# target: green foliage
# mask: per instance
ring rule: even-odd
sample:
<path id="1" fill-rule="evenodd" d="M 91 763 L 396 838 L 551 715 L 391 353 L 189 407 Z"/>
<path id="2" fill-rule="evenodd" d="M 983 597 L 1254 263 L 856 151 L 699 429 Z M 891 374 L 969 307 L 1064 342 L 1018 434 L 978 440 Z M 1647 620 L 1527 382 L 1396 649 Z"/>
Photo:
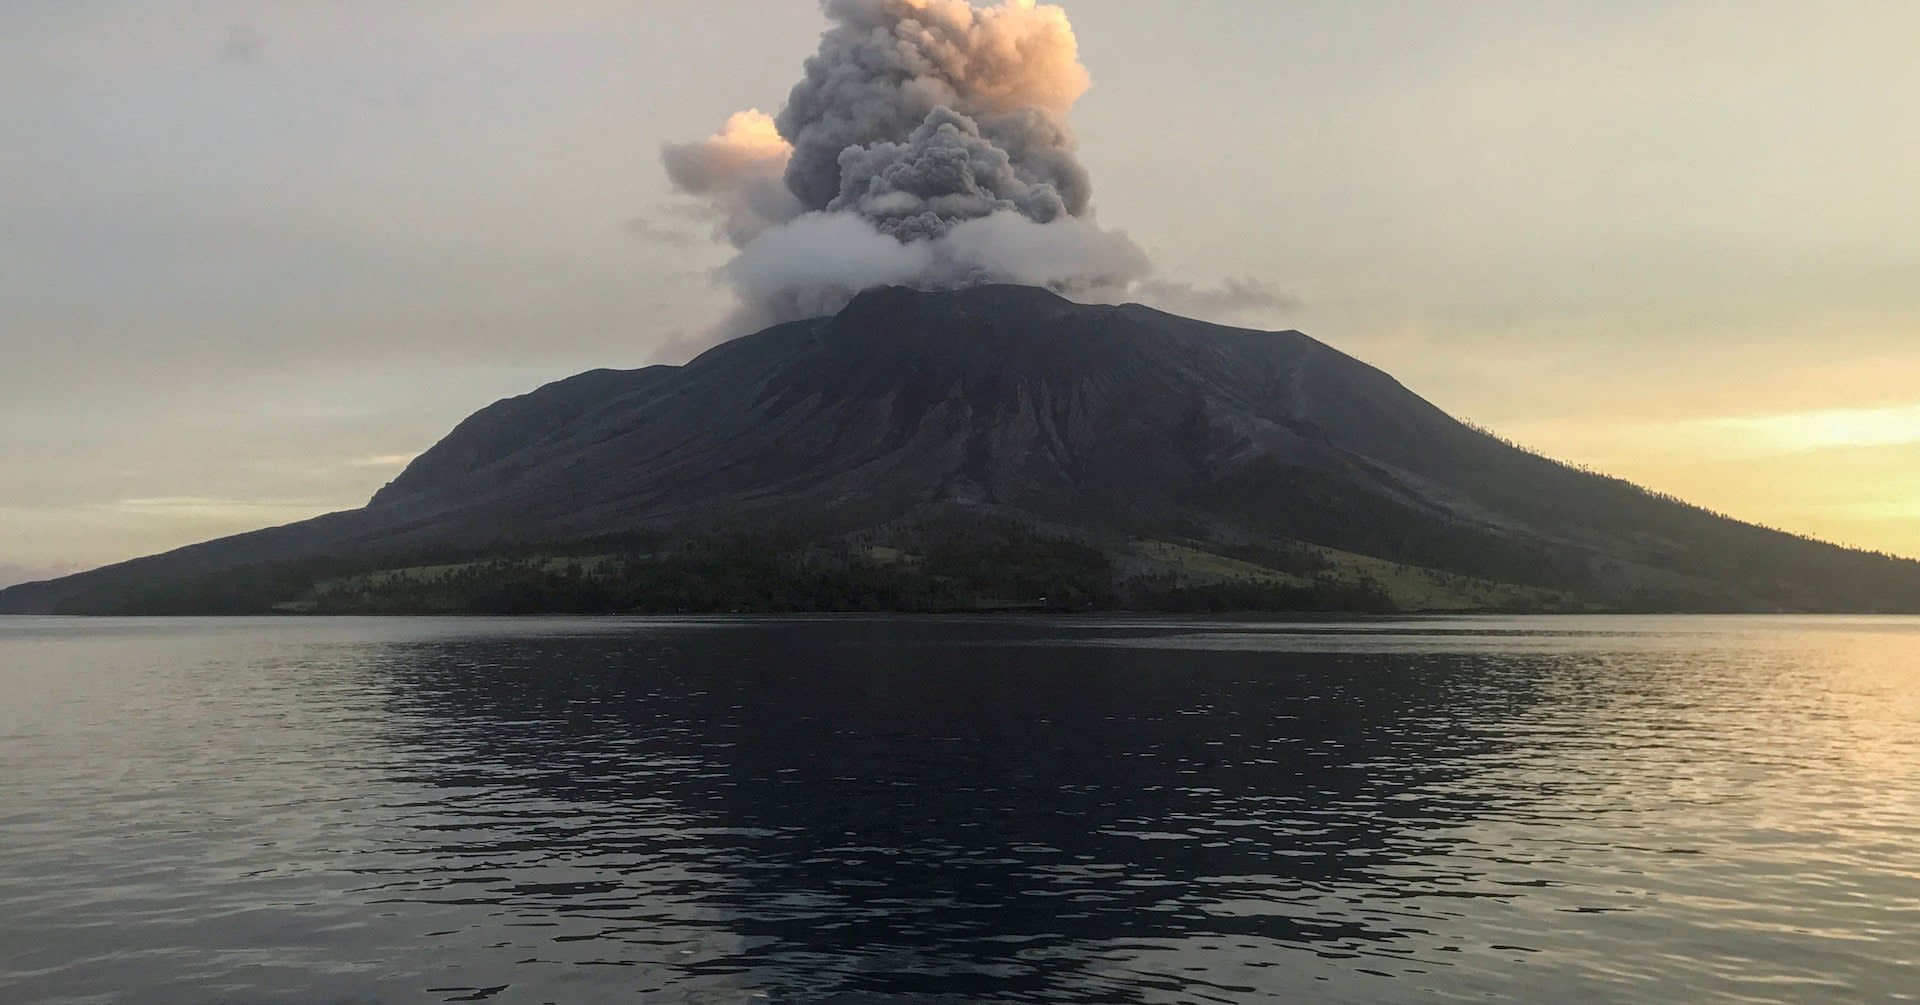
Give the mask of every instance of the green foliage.
<path id="1" fill-rule="evenodd" d="M 1398 609 L 1385 589 L 1377 581 L 1337 579 L 1330 576 L 1317 577 L 1305 586 L 1269 580 L 1246 578 L 1203 584 L 1181 584 L 1172 576 L 1144 578 L 1133 583 L 1131 605 L 1134 609 L 1178 613 L 1219 612 L 1223 613 L 1288 611 L 1292 612 L 1395 613 Z"/>
<path id="2" fill-rule="evenodd" d="M 1124 580 L 1108 553 L 1093 543 L 1044 532 L 1012 519 L 951 517 L 821 542 L 795 534 L 721 535 L 640 550 L 594 555 L 546 553 L 468 558 L 440 554 L 413 564 L 316 561 L 232 570 L 125 596 L 85 598 L 75 613 L 156 614 L 463 614 L 486 615 L 665 613 L 893 612 L 1141 610 L 1190 611 L 1391 611 L 1391 600 L 1376 582 L 1328 577 L 1243 578 L 1200 585 L 1177 578 Z"/>
<path id="3" fill-rule="evenodd" d="M 1097 547 L 1071 539 L 1041 534 L 1011 520 L 948 518 L 905 536 L 904 546 L 922 556 L 923 574 L 965 596 L 976 597 L 976 606 L 1029 606 L 1068 609 L 1112 605 L 1117 596 L 1111 559 Z"/>

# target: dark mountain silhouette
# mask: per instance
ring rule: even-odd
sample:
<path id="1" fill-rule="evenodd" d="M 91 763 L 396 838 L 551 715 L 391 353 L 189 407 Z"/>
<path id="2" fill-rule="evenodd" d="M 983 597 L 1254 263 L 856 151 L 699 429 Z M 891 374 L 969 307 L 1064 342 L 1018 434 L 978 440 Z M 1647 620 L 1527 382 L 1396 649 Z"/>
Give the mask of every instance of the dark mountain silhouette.
<path id="1" fill-rule="evenodd" d="M 834 317 L 786 324 L 722 345 L 684 366 L 586 373 L 480 410 L 412 464 L 365 507 L 0 593 L 0 612 L 138 610 L 132 599 L 167 584 L 316 559 L 370 566 L 428 555 L 490 555 L 647 534 L 658 540 L 776 529 L 809 541 L 963 515 L 1008 520 L 1144 561 L 1134 545 L 1148 539 L 1242 558 L 1310 544 L 1475 579 L 1546 589 L 1611 609 L 1920 610 L 1920 564 L 1822 544 L 1738 522 L 1531 454 L 1455 420 L 1382 373 L 1297 332 L 1257 333 L 1191 321 L 1139 306 L 1082 306 L 1030 287 L 985 287 L 956 292 L 869 291 Z"/>

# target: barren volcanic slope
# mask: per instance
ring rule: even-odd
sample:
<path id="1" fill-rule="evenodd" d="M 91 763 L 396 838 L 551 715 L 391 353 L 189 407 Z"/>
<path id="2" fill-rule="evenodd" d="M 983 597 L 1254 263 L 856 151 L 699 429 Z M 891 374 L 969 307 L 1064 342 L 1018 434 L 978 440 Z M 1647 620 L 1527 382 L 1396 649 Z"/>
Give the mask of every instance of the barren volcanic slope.
<path id="1" fill-rule="evenodd" d="M 1309 544 L 1486 581 L 1549 589 L 1599 607 L 1864 611 L 1920 609 L 1920 566 L 1748 526 L 1523 452 L 1455 421 L 1384 374 L 1297 332 L 1259 333 L 1194 322 L 1138 306 L 1082 306 L 1029 287 L 985 287 L 956 292 L 869 291 L 833 317 L 783 325 L 718 347 L 685 366 L 587 373 L 481 410 L 413 464 L 364 508 L 0 593 L 0 612 L 117 610 L 145 589 L 225 571 L 320 558 L 372 563 L 431 553 L 483 555 L 647 532 L 677 536 L 777 527 L 820 539 L 958 513 L 1004 516 L 1150 564 L 1146 540 L 1221 556 Z"/>

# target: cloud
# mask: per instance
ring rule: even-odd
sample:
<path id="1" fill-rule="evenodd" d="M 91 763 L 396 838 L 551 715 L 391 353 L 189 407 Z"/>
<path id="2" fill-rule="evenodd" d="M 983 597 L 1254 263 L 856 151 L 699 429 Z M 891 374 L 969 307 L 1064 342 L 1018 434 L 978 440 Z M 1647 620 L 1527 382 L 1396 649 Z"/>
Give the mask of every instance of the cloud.
<path id="1" fill-rule="evenodd" d="M 1920 404 L 1856 409 L 1824 409 L 1760 415 L 1707 417 L 1655 421 L 1571 419 L 1531 423 L 1503 422 L 1499 427 L 1528 446 L 1552 444 L 1558 452 L 1612 462 L 1622 457 L 1691 458 L 1709 457 L 1749 462 L 1800 456 L 1876 453 L 1890 458 L 1920 446 Z M 1906 467 L 1900 465 L 1879 475 L 1880 482 L 1890 486 Z"/>
<path id="2" fill-rule="evenodd" d="M 1138 284 L 1133 293 L 1141 303 L 1177 314 L 1209 320 L 1216 320 L 1295 309 L 1302 303 L 1298 297 L 1267 281 L 1251 277 L 1230 277 L 1214 287 L 1167 280 L 1149 280 Z"/>
<path id="3" fill-rule="evenodd" d="M 718 134 L 700 141 L 664 146 L 661 157 L 669 179 L 679 192 L 701 198 L 716 222 L 717 235 L 739 247 L 770 228 L 799 217 L 805 210 L 783 181 L 793 149 L 779 133 L 772 117 L 753 108 L 733 115 Z"/>
<path id="4" fill-rule="evenodd" d="M 1144 253 L 1121 232 L 1104 230 L 1088 221 L 1070 218 L 1043 224 L 1014 213 L 1000 213 L 956 223 L 939 236 L 903 243 L 859 215 L 813 212 L 751 241 L 720 274 L 742 298 L 742 308 L 723 327 L 723 334 L 741 334 L 778 321 L 830 314 L 863 289 L 899 285 L 927 288 L 958 288 L 989 283 L 1041 286 L 1092 299 L 1110 299 L 1149 271 L 1150 265 Z"/>
<path id="5" fill-rule="evenodd" d="M 284 523 L 334 511 L 342 507 L 321 500 L 309 499 L 237 499 L 213 497 L 170 496 L 122 499 L 98 505 L 99 509 L 134 516 L 189 520 L 231 520 Z"/>
<path id="6" fill-rule="evenodd" d="M 262 56 L 265 45 L 265 36 L 253 25 L 246 22 L 239 22 L 230 26 L 215 50 L 217 58 L 223 62 L 243 66 L 256 64 Z"/>
<path id="7" fill-rule="evenodd" d="M 1092 182 L 1067 117 L 1092 83 L 1064 9 L 1034 0 L 822 0 L 830 25 L 777 116 L 754 109 L 735 114 L 709 139 L 663 147 L 662 161 L 675 190 L 695 199 L 738 255 L 716 275 L 738 301 L 733 313 L 702 337 L 677 340 L 673 349 L 715 342 L 774 323 L 835 312 L 860 290 L 889 285 L 941 290 L 1000 282 L 1044 287 L 1076 299 L 1108 302 L 1138 298 L 1182 314 L 1223 321 L 1293 307 L 1296 299 L 1258 278 L 1232 278 L 1212 287 L 1150 279 L 1150 258 L 1124 231 L 1103 227 L 1092 209 Z"/>
<path id="8" fill-rule="evenodd" d="M 625 222 L 624 229 L 628 234 L 636 239 L 681 249 L 688 249 L 704 244 L 701 238 L 683 231 L 657 223 L 645 216 L 636 215 Z"/>
<path id="9" fill-rule="evenodd" d="M 354 458 L 348 462 L 350 466 L 360 468 L 402 468 L 409 464 L 419 456 L 418 452 L 366 456 Z"/>
<path id="10" fill-rule="evenodd" d="M 1058 5 L 1013 0 L 977 6 L 969 0 L 823 0 L 830 26 L 777 117 L 754 109 L 735 114 L 709 139 L 664 147 L 662 161 L 675 190 L 700 200 L 738 254 L 718 275 L 734 291 L 740 307 L 712 336 L 737 336 L 765 324 L 831 313 L 863 289 L 889 285 L 946 290 L 992 282 L 1042 286 L 1073 296 L 1110 300 L 1152 271 L 1145 253 L 1122 231 L 1104 229 L 1092 218 L 1092 185 L 1066 116 L 1091 83 L 1066 14 Z"/>
<path id="11" fill-rule="evenodd" d="M 1920 404 L 1866 409 L 1834 409 L 1766 416 L 1710 420 L 1709 425 L 1717 430 L 1750 439 L 1785 450 L 1794 451 L 1855 447 L 1878 447 L 1920 444 Z"/>

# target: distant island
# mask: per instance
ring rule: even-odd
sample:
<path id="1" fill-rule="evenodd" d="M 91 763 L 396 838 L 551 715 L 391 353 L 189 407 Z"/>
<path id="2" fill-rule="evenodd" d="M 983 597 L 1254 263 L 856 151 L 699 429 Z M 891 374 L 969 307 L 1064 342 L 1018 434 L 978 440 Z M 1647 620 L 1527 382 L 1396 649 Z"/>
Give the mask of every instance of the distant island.
<path id="1" fill-rule="evenodd" d="M 684 366 L 587 373 L 484 408 L 412 464 L 365 507 L 0 592 L 0 613 L 141 614 L 440 614 L 923 611 L 1563 612 L 1567 611 L 1920 612 L 1920 564 L 1763 529 L 1536 455 L 1451 418 L 1386 375 L 1297 332 L 1254 332 L 1191 321 L 1139 306 L 1078 305 L 1037 288 L 989 286 L 956 291 L 870 290 L 834 316 L 786 324 L 722 345 Z"/>

